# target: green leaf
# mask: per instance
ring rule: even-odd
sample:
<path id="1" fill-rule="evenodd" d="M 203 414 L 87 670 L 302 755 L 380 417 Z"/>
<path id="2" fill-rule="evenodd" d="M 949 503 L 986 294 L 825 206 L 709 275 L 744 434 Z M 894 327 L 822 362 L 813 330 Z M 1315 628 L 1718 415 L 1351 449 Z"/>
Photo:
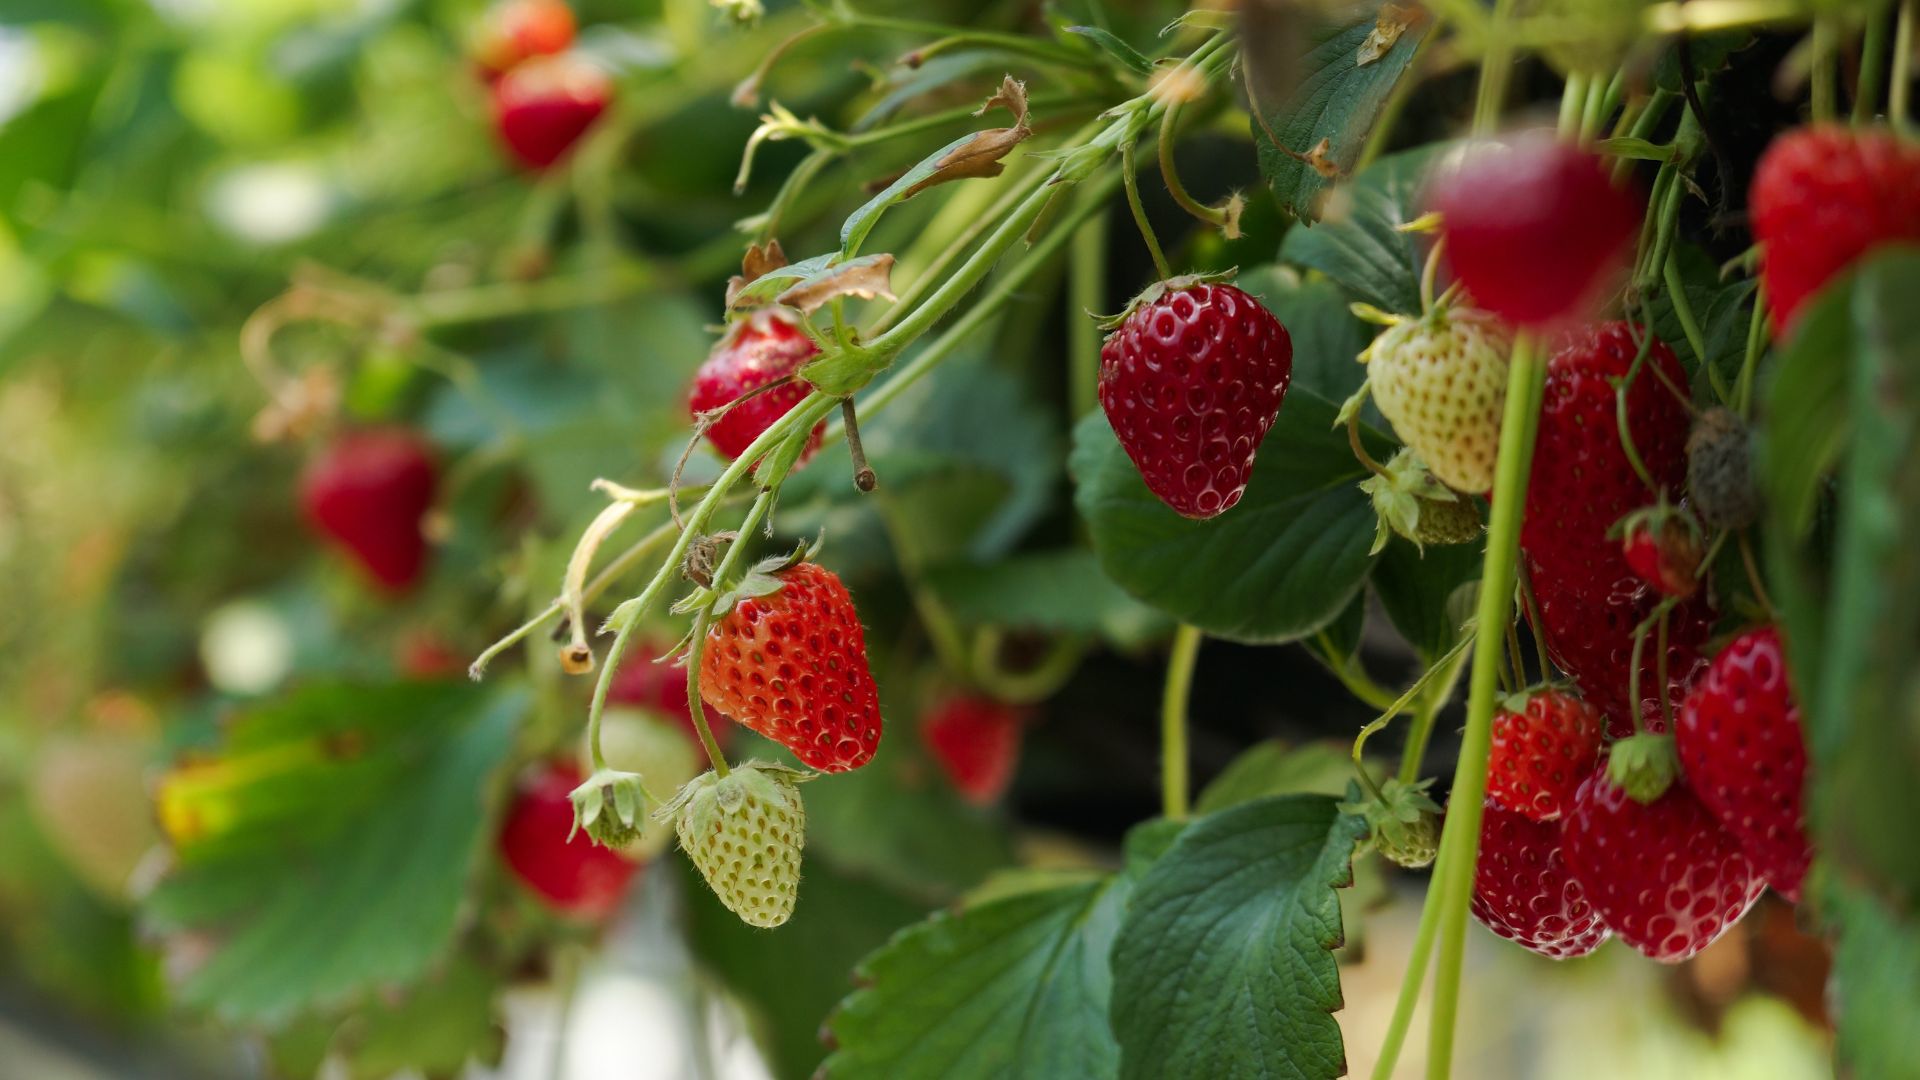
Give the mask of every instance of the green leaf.
<path id="1" fill-rule="evenodd" d="M 834 778 L 834 783 L 809 785 L 806 795 L 810 860 L 816 856 L 829 859 L 845 871 L 862 873 L 910 895 L 936 900 L 948 899 L 1013 860 L 1009 840 L 992 818 L 963 805 L 947 785 L 929 781 L 920 760 L 907 752 L 904 740 L 866 767 Z M 911 729 L 898 730 L 890 739 L 912 739 Z"/>
<path id="2" fill-rule="evenodd" d="M 1323 662 L 1337 668 L 1349 661 L 1358 650 L 1365 626 L 1367 598 L 1364 590 L 1359 592 L 1335 620 L 1302 641 L 1303 646 Z"/>
<path id="3" fill-rule="evenodd" d="M 1294 352 L 1290 391 L 1304 389 L 1331 401 L 1346 401 L 1366 379 L 1366 367 L 1357 360 L 1377 331 L 1352 315 L 1348 298 L 1339 285 L 1327 280 L 1301 281 L 1298 272 L 1278 264 L 1271 264 L 1241 273 L 1235 283 L 1265 303 L 1288 331 Z M 1371 404 L 1362 415 L 1367 419 L 1379 416 Z"/>
<path id="4" fill-rule="evenodd" d="M 1344 176 L 1353 169 L 1394 85 L 1404 76 L 1431 23 L 1415 6 L 1401 8 L 1413 18 L 1386 52 L 1365 64 L 1360 63 L 1362 47 L 1375 31 L 1376 19 L 1371 16 L 1341 28 L 1322 28 L 1299 66 L 1302 80 L 1290 98 L 1282 103 L 1260 102 L 1266 112 L 1264 125 L 1257 118 L 1251 125 L 1262 172 L 1281 205 L 1307 223 L 1319 218 L 1330 181 L 1313 167 L 1273 146 L 1268 128 L 1292 151 L 1306 155 L 1325 138 L 1329 143 L 1328 157 Z"/>
<path id="5" fill-rule="evenodd" d="M 1328 741 L 1292 745 L 1278 738 L 1256 744 L 1243 752 L 1200 793 L 1194 812 L 1203 816 L 1274 795 L 1304 793 L 1344 796 L 1354 774 L 1350 754 L 1344 746 Z"/>
<path id="6" fill-rule="evenodd" d="M 1131 888 L 1130 878 L 1121 875 L 1090 882 L 1016 894 L 910 926 L 860 965 L 855 974 L 867 987 L 851 995 L 829 1021 L 837 1047 L 822 1072 L 836 1080 L 913 1080 L 921 1078 L 997 1080 L 1004 1077 L 1112 1077 L 1120 1056 L 1106 1020 L 1112 983 L 1106 962 Z"/>
<path id="7" fill-rule="evenodd" d="M 1337 199 L 1338 214 L 1331 212 L 1314 228 L 1289 229 L 1279 251 L 1282 259 L 1326 274 L 1365 301 L 1393 313 L 1418 314 L 1420 258 L 1415 236 L 1397 231 L 1398 227 L 1414 219 L 1426 168 L 1444 146 L 1429 145 L 1378 159 L 1330 198 Z"/>
<path id="8" fill-rule="evenodd" d="M 1343 1004 L 1333 951 L 1344 940 L 1336 890 L 1352 882 L 1351 855 L 1365 827 L 1358 819 L 1338 813 L 1334 797 L 1291 794 L 1243 804 L 1193 823 L 1140 879 L 1113 949 L 1112 1027 L 1122 1046 L 1121 1077 L 1159 1078 L 1206 1077 L 1333 1078 L 1345 1073 L 1345 1056 L 1338 1025 L 1330 1014 Z"/>
<path id="9" fill-rule="evenodd" d="M 1842 1067 L 1841 1075 L 1860 1077 L 1912 1077 L 1914 1068 L 1912 1017 L 1920 1013 L 1920 936 L 1910 911 L 1903 915 L 1869 892 L 1835 880 L 1820 899 L 1828 917 L 1839 928 L 1833 958 L 1835 980 L 1840 990 L 1835 1055 Z"/>
<path id="10" fill-rule="evenodd" d="M 225 937 L 209 958 L 179 984 L 178 999 L 236 1022 L 279 1024 L 302 1010 L 338 1004 L 376 987 L 403 984 L 419 976 L 449 946 L 468 884 L 490 832 L 489 791 L 527 704 L 526 696 L 454 684 L 412 684 L 378 688 L 312 687 L 234 722 L 226 756 L 171 773 L 162 790 L 163 815 L 171 818 L 180 865 L 149 899 L 145 914 L 162 931 L 189 928 L 222 932 Z"/>
<path id="11" fill-rule="evenodd" d="M 1070 467 L 1076 481 L 1076 505 L 1088 525 L 1101 565 L 1114 581 L 1141 600 L 1212 635 L 1245 642 L 1280 642 L 1300 638 L 1333 623 L 1357 593 L 1374 561 L 1369 551 L 1375 523 L 1370 503 L 1353 483 L 1363 474 L 1342 433 L 1331 429 L 1336 407 L 1309 392 L 1291 392 L 1259 452 L 1251 481 L 1240 504 L 1216 518 L 1200 522 L 1178 516 L 1148 490 L 1100 413 L 1091 414 L 1078 425 Z"/>
<path id="12" fill-rule="evenodd" d="M 1101 633 L 1118 640 L 1139 641 L 1166 627 L 1166 619 L 1138 602 L 1105 577 L 1093 552 L 1082 547 L 1058 551 L 1022 553 L 986 564 L 964 563 L 932 568 L 925 579 L 952 615 L 963 623 L 1062 632 Z"/>
<path id="13" fill-rule="evenodd" d="M 770 302 L 779 294 L 789 288 L 827 272 L 842 256 L 840 252 L 829 252 L 770 270 L 749 282 L 730 298 L 729 307 L 736 311 Z"/>
<path id="14" fill-rule="evenodd" d="M 1398 537 L 1389 544 L 1376 565 L 1371 579 L 1373 588 L 1391 622 L 1427 664 L 1433 663 L 1459 640 L 1461 625 L 1471 613 L 1471 600 L 1462 601 L 1459 591 L 1475 587 L 1480 578 L 1484 555 L 1484 544 L 1428 545 L 1423 555 L 1412 543 Z"/>
<path id="15" fill-rule="evenodd" d="M 1125 41 L 1107 29 L 1095 26 L 1078 25 L 1066 27 L 1068 33 L 1082 36 L 1092 41 L 1129 71 L 1142 76 L 1153 75 L 1153 62 Z"/>
<path id="16" fill-rule="evenodd" d="M 502 1038 L 493 1007 L 494 994 L 500 989 L 499 976 L 474 958 L 463 958 L 460 962 L 420 983 L 397 1001 L 388 1000 L 361 1013 L 364 1020 L 341 1050 L 355 1080 L 381 1080 L 410 1070 L 426 1075 L 457 1075 L 470 1058 L 489 1061 L 496 1056 Z"/>
<path id="17" fill-rule="evenodd" d="M 1761 469 L 1775 498 L 1768 541 L 1786 621 L 1790 660 L 1802 704 L 1811 764 L 1810 816 L 1823 857 L 1847 875 L 1907 907 L 1920 900 L 1920 848 L 1890 823 L 1920 821 L 1920 788 L 1912 783 L 1914 763 L 1920 760 L 1920 662 L 1920 561 L 1914 557 L 1913 537 L 1920 534 L 1920 304 L 1920 251 L 1891 251 L 1866 264 L 1852 280 L 1831 285 L 1798 328 L 1768 396 L 1769 417 L 1779 425 L 1762 446 Z M 1796 485 L 1805 483 L 1805 467 L 1791 462 L 1792 457 L 1825 457 L 1833 436 L 1804 431 L 1803 411 L 1821 415 L 1831 408 L 1831 399 L 1784 397 L 1804 381 L 1801 371 L 1815 353 L 1843 376 L 1846 439 L 1830 573 L 1796 526 Z"/>

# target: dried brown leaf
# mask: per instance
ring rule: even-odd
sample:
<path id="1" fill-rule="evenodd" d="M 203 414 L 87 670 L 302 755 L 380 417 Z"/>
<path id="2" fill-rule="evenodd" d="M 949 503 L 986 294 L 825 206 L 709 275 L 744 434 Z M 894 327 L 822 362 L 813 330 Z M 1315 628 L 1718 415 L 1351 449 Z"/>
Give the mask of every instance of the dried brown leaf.
<path id="1" fill-rule="evenodd" d="M 835 298 L 849 296 L 864 299 L 884 298 L 895 299 L 890 287 L 890 276 L 895 260 L 892 254 L 877 254 L 856 259 L 802 281 L 779 294 L 774 300 L 778 304 L 811 313 Z"/>
<path id="2" fill-rule="evenodd" d="M 1392 49 L 1404 32 L 1422 17 L 1422 12 L 1417 8 L 1388 3 L 1381 8 L 1374 28 L 1362 43 L 1357 54 L 1356 66 L 1365 66 L 1381 59 Z"/>
<path id="3" fill-rule="evenodd" d="M 770 239 L 763 245 L 750 245 L 742 261 L 742 273 L 729 278 L 726 294 L 726 306 L 731 309 L 737 296 L 748 284 L 769 272 L 787 266 L 789 262 L 778 240 Z"/>
<path id="4" fill-rule="evenodd" d="M 932 174 L 908 188 L 900 197 L 902 201 L 938 184 L 965 178 L 987 178 L 1000 175 L 1004 170 L 1003 157 L 1031 135 L 1026 91 L 1024 83 L 1004 75 L 1000 89 L 982 105 L 975 115 L 982 115 L 994 107 L 1004 107 L 1013 114 L 1016 123 L 1012 127 L 989 129 L 977 132 L 945 154 L 937 163 Z"/>

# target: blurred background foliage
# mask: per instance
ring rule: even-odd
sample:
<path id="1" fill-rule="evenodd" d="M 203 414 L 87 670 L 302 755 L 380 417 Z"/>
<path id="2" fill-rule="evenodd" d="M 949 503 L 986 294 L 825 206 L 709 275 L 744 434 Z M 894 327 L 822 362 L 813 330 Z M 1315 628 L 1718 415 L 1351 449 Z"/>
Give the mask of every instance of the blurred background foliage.
<path id="1" fill-rule="evenodd" d="M 544 638 L 502 658 L 481 689 L 459 678 L 467 658 L 550 600 L 574 538 L 603 503 L 590 479 L 660 484 L 685 444 L 684 387 L 707 350 L 746 232 L 806 150 L 792 141 L 763 145 L 744 192 L 732 186 L 758 112 L 728 99 L 806 15 L 777 2 L 757 27 L 733 29 L 703 0 L 579 0 L 580 48 L 618 76 L 616 102 L 563 169 L 528 175 L 500 152 L 465 38 L 484 6 L 464 0 L 0 0 L 0 913 L 0 1023 L 39 1033 L 109 1076 L 265 1074 L 456 1075 L 468 1061 L 541 1076 L 538 1033 L 595 1012 L 613 970 L 661 971 L 685 1008 L 630 1003 L 613 1029 L 650 1008 L 686 1018 L 685 1060 L 630 1046 L 601 1061 L 698 1062 L 718 1074 L 806 1076 L 824 1054 L 817 1035 L 856 961 L 903 927 L 1015 865 L 1035 874 L 1116 862 L 1119 836 L 1157 807 L 1155 721 L 1166 620 L 1117 591 L 1079 546 L 1065 467 L 1075 413 L 1064 358 L 1084 299 L 1043 274 L 958 358 L 872 423 L 866 437 L 884 493 L 858 501 L 835 448 L 789 485 L 782 530 L 831 537 L 828 557 L 859 597 L 890 722 L 875 766 L 810 788 L 807 879 L 793 924 L 768 935 L 726 916 L 675 854 L 649 865 L 611 946 L 536 905 L 490 854 L 501 803 L 526 762 L 574 754 L 586 686 L 562 677 Z M 1666 977 L 1610 955 L 1554 985 L 1626 1012 L 1669 1076 L 1821 1074 L 1820 958 L 1779 913 L 1731 939 L 1719 963 Z M 268 382 L 314 370 L 334 373 L 346 424 L 406 422 L 426 433 L 443 463 L 431 577 L 402 600 L 381 599 L 302 525 L 294 491 L 318 437 L 256 440 Z M 959 49 L 914 68 L 896 63 L 916 37 L 865 28 L 807 36 L 786 53 L 761 95 L 840 129 L 978 103 L 1006 70 L 1049 96 L 1038 147 L 1112 102 L 1101 81 L 989 49 Z M 966 806 L 911 735 L 925 703 L 965 682 L 922 624 L 931 608 L 1015 669 L 1064 648 L 1079 664 L 1037 709 L 1014 790 L 1000 807 Z M 1196 779 L 1212 779 L 1245 749 L 1348 735 L 1371 714 L 1310 651 L 1209 642 L 1193 705 Z M 1365 338 L 1339 291 L 1277 265 L 1284 223 L 1272 199 L 1256 193 L 1241 241 L 1187 235 L 1182 263 L 1239 267 L 1318 357 L 1349 356 Z M 864 192 L 967 127 L 859 148 L 826 168 L 790 210 L 779 237 L 796 256 L 824 250 Z M 1385 903 L 1376 921 L 1350 918 L 1348 1028 L 1385 1023 L 1417 886 L 1375 877 L 1349 904 Z M 901 253 L 900 282 L 979 213 L 994 190 L 964 183 L 890 212 L 869 248 Z M 1197 124 L 1182 160 L 1202 199 L 1260 185 L 1243 116 Z M 1361 599 L 1314 643 L 1341 670 L 1356 651 L 1390 685 L 1416 671 L 1416 650 Z M 1501 953 L 1468 1003 L 1485 1076 L 1512 1065 L 1517 1026 L 1557 1020 L 1481 1007 L 1538 965 Z M 1023 31 L 1095 18 L 1085 4 L 924 0 L 905 15 Z M 1106 310 L 1152 275 L 1123 215 L 1108 218 Z M 167 770 L 199 767 L 195 827 L 163 838 L 153 799 Z M 1469 98 L 1471 79 L 1442 71 L 1407 112 L 1408 144 Z M 1123 39 L 1148 43 L 1185 5 L 1134 0 L 1100 14 Z M 278 328 L 264 370 L 243 361 L 244 327 L 273 303 L 314 314 Z M 1269 789 L 1328 787 L 1331 754 L 1295 754 Z M 1590 1075 L 1579 1054 L 1532 1052 L 1540 1076 Z M 1359 371 L 1329 362 L 1312 383 L 1332 396 Z M 1175 234 L 1179 211 L 1152 189 L 1148 211 Z"/>

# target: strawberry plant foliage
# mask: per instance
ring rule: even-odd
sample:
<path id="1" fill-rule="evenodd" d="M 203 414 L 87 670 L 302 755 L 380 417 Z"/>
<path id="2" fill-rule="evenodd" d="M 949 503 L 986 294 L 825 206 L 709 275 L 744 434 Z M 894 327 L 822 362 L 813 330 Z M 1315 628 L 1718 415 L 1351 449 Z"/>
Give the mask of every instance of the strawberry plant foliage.
<path id="1" fill-rule="evenodd" d="M 1394 314 L 1417 314 L 1420 310 L 1419 281 L 1424 242 L 1400 228 L 1421 215 L 1420 201 L 1429 166 L 1446 148 L 1437 144 L 1385 156 L 1365 168 L 1330 196 L 1340 200 L 1340 212 L 1312 227 L 1288 230 L 1280 250 L 1281 260 L 1321 272 L 1348 289 L 1357 298 Z"/>
<path id="2" fill-rule="evenodd" d="M 1114 946 L 1113 1029 L 1121 1043 L 1121 1077 L 1239 1077 L 1331 1078 L 1345 1073 L 1345 1053 L 1333 1012 L 1343 1004 L 1333 951 L 1344 939 L 1336 891 L 1352 882 L 1350 859 L 1365 826 L 1325 796 L 1287 795 L 1242 804 L 1192 823 L 1140 879 Z"/>

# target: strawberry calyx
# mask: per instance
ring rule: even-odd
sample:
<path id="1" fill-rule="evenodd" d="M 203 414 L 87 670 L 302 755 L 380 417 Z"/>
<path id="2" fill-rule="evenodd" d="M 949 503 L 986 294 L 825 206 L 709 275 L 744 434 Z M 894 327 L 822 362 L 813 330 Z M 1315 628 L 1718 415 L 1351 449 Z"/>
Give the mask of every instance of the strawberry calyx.
<path id="1" fill-rule="evenodd" d="M 574 811 L 573 826 L 568 835 L 569 842 L 579 831 L 585 831 L 590 838 L 604 847 L 616 849 L 624 847 L 638 838 L 643 827 L 648 797 L 642 778 L 635 773 L 602 767 L 570 792 L 569 799 Z"/>
<path id="2" fill-rule="evenodd" d="M 1390 459 L 1383 470 L 1362 481 L 1358 487 L 1370 496 L 1377 519 L 1376 535 L 1369 554 L 1376 554 L 1384 548 L 1391 532 L 1411 540 L 1423 554 L 1430 530 L 1422 525 L 1437 514 L 1457 513 L 1456 504 L 1462 503 L 1463 497 L 1437 480 L 1411 450 L 1403 448 Z M 1471 514 L 1477 522 L 1477 510 Z"/>
<path id="3" fill-rule="evenodd" d="M 762 559 L 751 566 L 731 585 L 713 580 L 697 581 L 695 590 L 674 604 L 671 610 L 678 615 L 704 610 L 712 621 L 723 618 L 744 600 L 771 596 L 785 586 L 781 574 L 817 555 L 823 541 L 823 535 L 811 542 L 802 542 L 791 552 Z"/>
<path id="4" fill-rule="evenodd" d="M 1369 826 L 1372 845 L 1384 856 L 1402 867 L 1415 869 L 1429 865 L 1437 854 L 1440 808 L 1427 793 L 1433 782 L 1431 778 L 1406 785 L 1397 778 L 1390 778 L 1376 788 L 1369 784 L 1372 794 L 1362 795 L 1351 787 L 1349 798 L 1338 806 L 1341 811 L 1362 818 Z"/>
<path id="5" fill-rule="evenodd" d="M 753 760 L 734 765 L 725 778 L 710 770 L 689 781 L 651 814 L 654 821 L 672 822 L 696 795 L 707 788 L 714 788 L 720 807 L 729 810 L 737 808 L 745 793 L 743 780 L 738 779 L 740 774 L 756 772 L 785 777 L 791 783 L 801 783 L 814 779 L 820 774 L 781 763 L 761 760 Z"/>
<path id="6" fill-rule="evenodd" d="M 1167 295 L 1207 284 L 1221 284 L 1231 282 L 1237 274 L 1237 266 L 1226 270 L 1182 275 L 1155 282 L 1131 299 L 1122 311 L 1114 315 L 1096 317 L 1096 324 L 1102 331 L 1111 331 L 1118 328 L 1139 309 L 1151 305 Z"/>
<path id="7" fill-rule="evenodd" d="M 1637 802 L 1644 805 L 1653 803 L 1667 792 L 1679 775 L 1680 763 L 1673 735 L 1640 733 L 1613 743 L 1606 767 L 1609 780 Z"/>

